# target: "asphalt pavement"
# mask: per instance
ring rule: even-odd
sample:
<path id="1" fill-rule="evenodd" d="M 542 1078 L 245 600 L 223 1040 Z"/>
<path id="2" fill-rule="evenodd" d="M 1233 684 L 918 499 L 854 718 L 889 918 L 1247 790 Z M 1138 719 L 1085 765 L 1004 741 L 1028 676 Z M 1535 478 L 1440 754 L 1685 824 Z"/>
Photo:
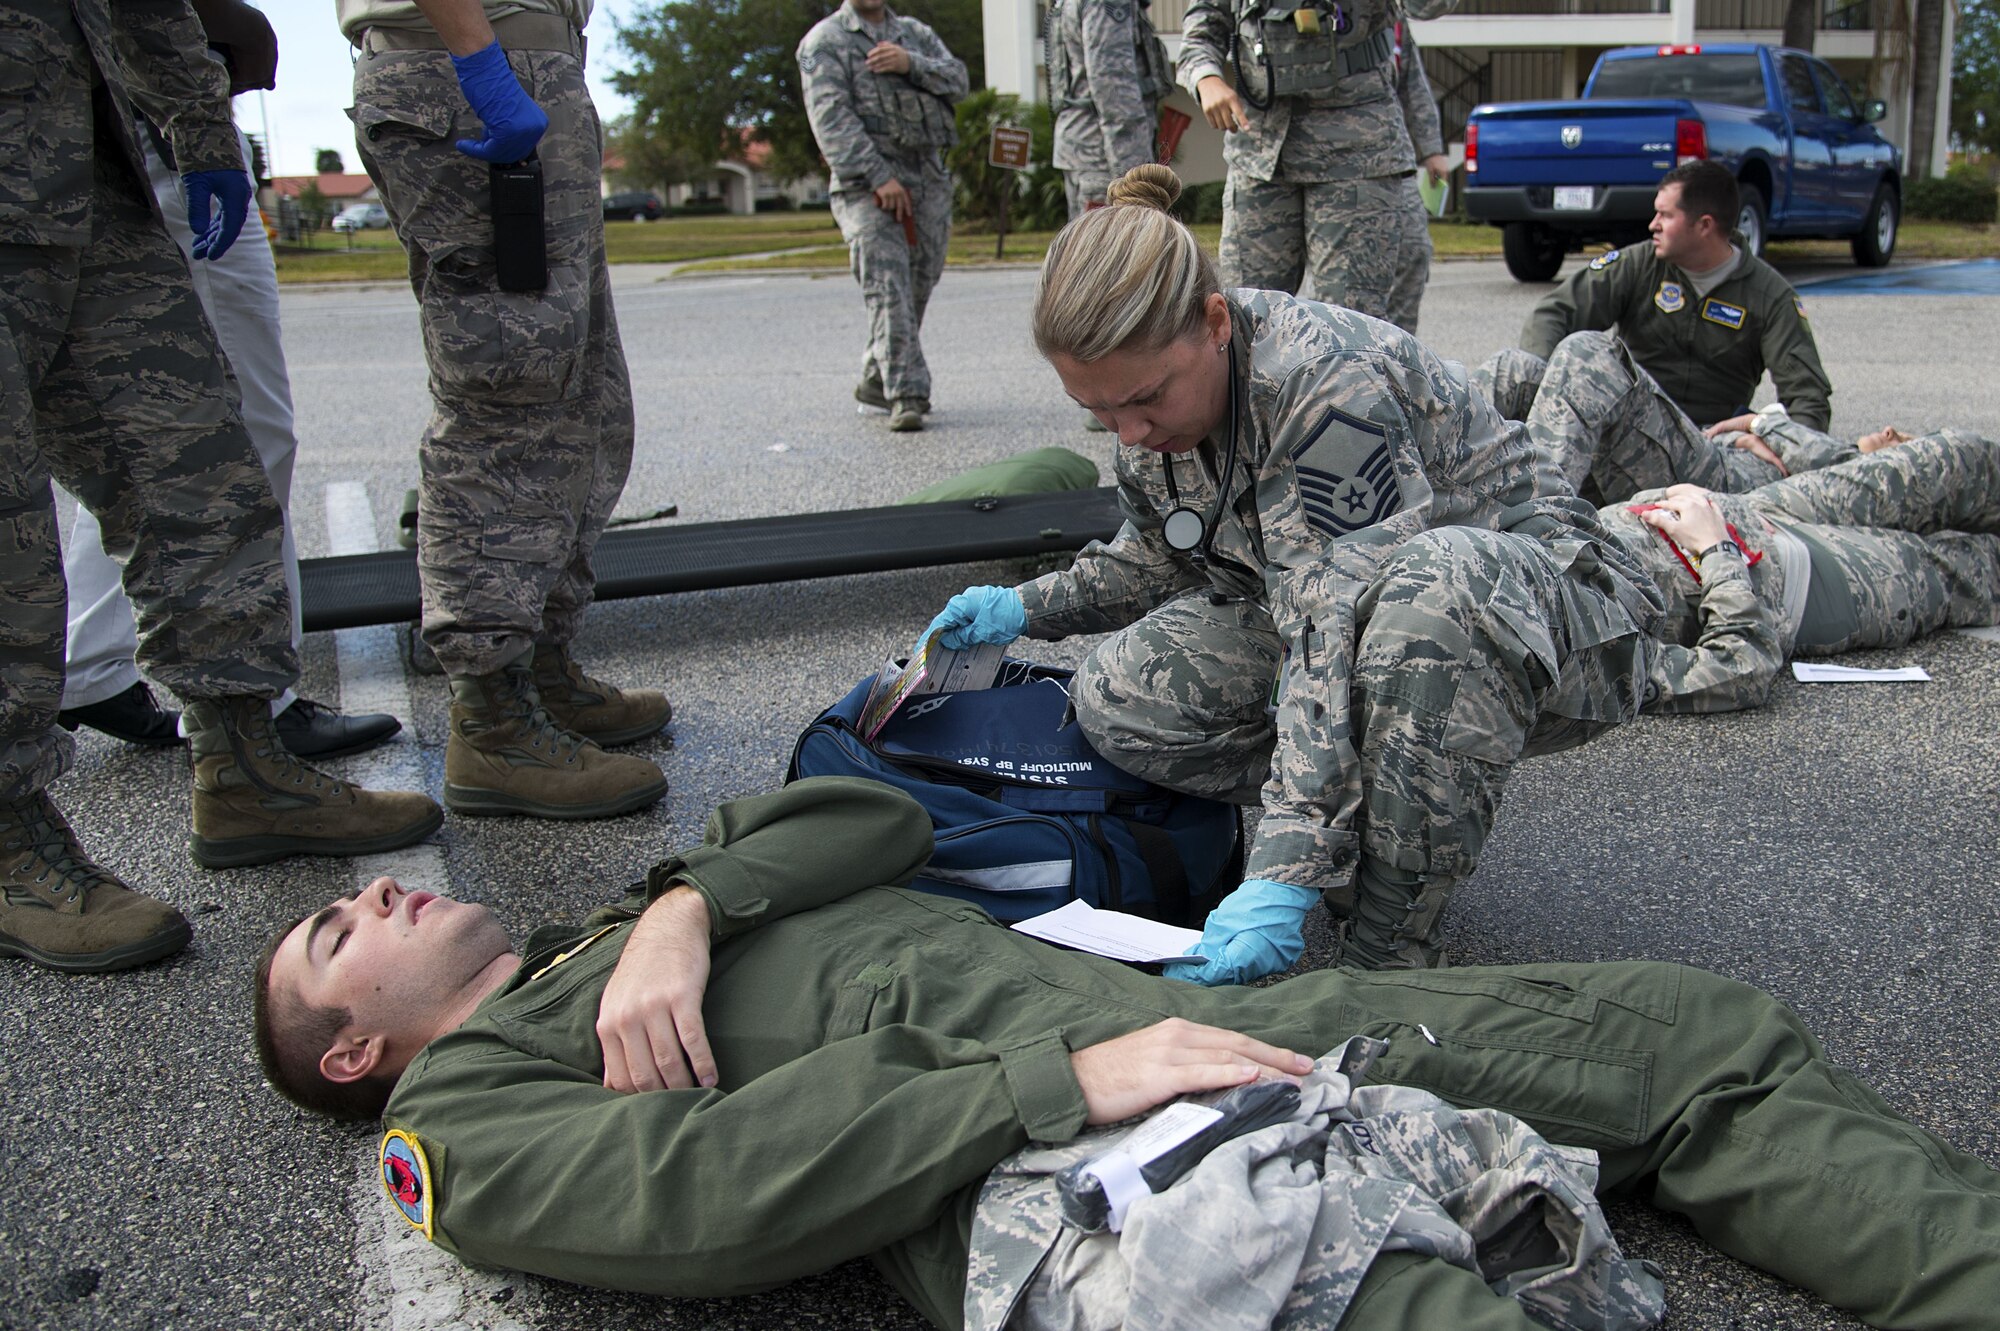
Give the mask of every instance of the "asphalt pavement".
<path id="1" fill-rule="evenodd" d="M 361 882 L 371 866 L 321 860 L 206 874 L 189 861 L 186 759 L 85 734 L 57 797 L 98 859 L 192 917 L 196 941 L 174 962 L 112 977 L 61 977 L 15 961 L 0 966 L 0 1329 L 33 1328 L 913 1328 L 921 1324 L 864 1264 L 735 1302 L 683 1302 L 603 1294 L 518 1275 L 466 1272 L 410 1234 L 371 1183 L 376 1135 L 300 1116 L 261 1083 L 249 1043 L 248 976 L 271 931 Z M 1517 770 L 1482 868 L 1460 893 L 1446 923 L 1455 956 L 1466 963 L 1652 957 L 1706 966 L 1773 990 L 1901 1112 L 1963 1150 L 2000 1163 L 2000 1002 L 2000 645 L 1953 633 L 1856 662 L 1925 666 L 1929 684 L 1780 685 L 1764 711 L 1711 718 L 1649 719 Z M 675 503 L 686 522 L 873 505 L 1018 450 L 1061 443 L 1109 465 L 1109 438 L 1089 433 L 1028 340 L 1028 271 L 948 272 L 934 297 L 924 338 L 937 382 L 930 430 L 897 436 L 851 401 L 865 326 L 860 298 L 847 274 L 662 280 L 647 269 L 619 269 L 614 280 L 642 441 L 621 507 L 632 512 Z M 946 597 L 968 583 L 1013 581 L 1019 570 L 994 563 L 609 603 L 593 610 L 579 655 L 606 678 L 668 687 L 678 708 L 672 739 L 638 747 L 665 767 L 673 791 L 650 813 L 584 825 L 452 818 L 410 868 L 416 879 L 492 905 L 512 929 L 584 913 L 698 832 L 715 802 L 776 785 L 794 737 L 819 709 L 908 641 Z M 390 541 L 428 407 L 413 304 L 406 290 L 287 291 L 282 313 L 302 436 L 292 510 L 307 556 Z M 1808 296 L 1842 432 L 1951 425 L 2000 434 L 2000 368 L 1993 297 L 1897 294 Z M 302 692 L 324 701 L 402 709 L 406 733 L 385 751 L 327 765 L 357 780 L 442 784 L 444 683 L 407 670 L 393 629 L 309 637 Z M 1674 1328 L 1835 1328 L 1859 1323 L 1706 1248 L 1683 1223 L 1630 1201 L 1612 1209 L 1627 1250 L 1666 1268 Z M 1445 355 L 1473 362 L 1512 340 L 1535 294 L 1490 261 L 1436 267 L 1420 333 Z M 1072 663 L 1088 641 L 1035 649 L 1037 656 Z M 1852 270 L 1795 270 L 1799 282 Z"/>

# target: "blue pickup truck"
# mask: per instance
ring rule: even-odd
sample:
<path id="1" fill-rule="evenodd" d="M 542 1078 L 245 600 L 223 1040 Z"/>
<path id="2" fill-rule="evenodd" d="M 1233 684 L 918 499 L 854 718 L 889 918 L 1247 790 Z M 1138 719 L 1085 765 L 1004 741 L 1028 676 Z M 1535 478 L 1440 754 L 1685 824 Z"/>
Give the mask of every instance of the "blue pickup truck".
<path id="1" fill-rule="evenodd" d="M 1875 130 L 1886 109 L 1880 100 L 1858 101 L 1834 69 L 1805 51 L 1751 44 L 1622 47 L 1601 55 L 1579 100 L 1481 105 L 1469 117 L 1465 135 L 1466 209 L 1470 217 L 1503 226 L 1503 249 L 1510 272 L 1521 281 L 1552 280 L 1566 255 L 1594 242 L 1629 243 L 1645 237 L 1658 181 L 1668 169 L 1698 157 L 1720 161 L 1736 173 L 1743 202 L 1736 226 L 1757 253 L 1769 237 L 1848 237 L 1862 266 L 1884 266 L 1894 250 L 1900 213 L 1900 153 Z"/>

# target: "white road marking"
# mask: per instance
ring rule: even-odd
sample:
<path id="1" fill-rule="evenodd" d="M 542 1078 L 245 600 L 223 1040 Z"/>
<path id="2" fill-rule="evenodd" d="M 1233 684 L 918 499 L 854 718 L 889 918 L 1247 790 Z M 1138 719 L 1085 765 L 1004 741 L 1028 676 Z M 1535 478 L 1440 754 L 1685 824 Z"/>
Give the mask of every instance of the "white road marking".
<path id="1" fill-rule="evenodd" d="M 423 1239 L 384 1197 L 373 1158 L 368 1158 L 352 1189 L 352 1205 L 359 1222 L 355 1259 L 362 1275 L 361 1325 L 386 1331 L 443 1331 L 447 1328 L 479 1328 L 483 1331 L 526 1331 L 534 1321 L 533 1297 L 522 1278 L 471 1270 Z M 335 634 L 342 710 L 349 712 L 387 712 L 409 721 L 412 714 L 406 674 L 394 626 L 341 630 Z M 331 554 L 370 553 L 379 548 L 375 515 L 364 484 L 341 482 L 328 485 L 325 503 Z M 425 790 L 426 773 L 415 738 L 407 730 L 398 739 L 343 764 L 361 785 L 386 789 Z M 446 859 L 437 844 L 426 843 L 400 851 L 354 860 L 357 884 L 389 872 L 405 885 L 443 893 L 449 886 Z"/>

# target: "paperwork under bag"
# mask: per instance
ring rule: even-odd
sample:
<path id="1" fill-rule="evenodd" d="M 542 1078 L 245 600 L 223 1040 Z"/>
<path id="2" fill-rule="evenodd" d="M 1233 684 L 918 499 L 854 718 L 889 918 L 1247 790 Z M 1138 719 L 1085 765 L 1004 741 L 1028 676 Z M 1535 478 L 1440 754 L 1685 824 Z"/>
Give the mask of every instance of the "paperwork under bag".
<path id="1" fill-rule="evenodd" d="M 805 731 L 795 746 L 786 780 L 828 775 L 863 776 L 897 786 L 924 804 L 934 824 L 937 848 L 911 887 L 974 902 L 1005 923 L 1017 922 L 1075 900 L 1197 928 L 1211 907 L 1241 880 L 1242 842 L 1237 809 L 1217 801 L 1177 794 L 1115 768 L 1094 751 L 1069 713 L 1069 671 L 1008 660 L 993 688 L 917 697 L 889 718 L 871 742 L 862 738 L 859 719 L 874 677 L 863 680 Z"/>

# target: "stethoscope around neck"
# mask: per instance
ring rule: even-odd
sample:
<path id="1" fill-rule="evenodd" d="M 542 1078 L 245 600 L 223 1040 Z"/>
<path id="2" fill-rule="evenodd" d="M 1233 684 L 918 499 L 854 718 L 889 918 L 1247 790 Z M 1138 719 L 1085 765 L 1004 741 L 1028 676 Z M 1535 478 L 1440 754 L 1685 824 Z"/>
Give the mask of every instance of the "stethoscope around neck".
<path id="1" fill-rule="evenodd" d="M 1211 553 L 1214 529 L 1224 505 L 1228 502 L 1229 488 L 1238 454 L 1238 411 L 1237 359 L 1232 332 L 1227 351 L 1229 362 L 1229 426 L 1224 467 L 1217 493 L 1207 516 L 1182 503 L 1175 478 L 1172 454 L 1162 454 L 1168 497 L 1173 506 L 1165 517 L 1161 535 L 1170 549 L 1189 555 L 1194 564 L 1203 565 Z"/>

